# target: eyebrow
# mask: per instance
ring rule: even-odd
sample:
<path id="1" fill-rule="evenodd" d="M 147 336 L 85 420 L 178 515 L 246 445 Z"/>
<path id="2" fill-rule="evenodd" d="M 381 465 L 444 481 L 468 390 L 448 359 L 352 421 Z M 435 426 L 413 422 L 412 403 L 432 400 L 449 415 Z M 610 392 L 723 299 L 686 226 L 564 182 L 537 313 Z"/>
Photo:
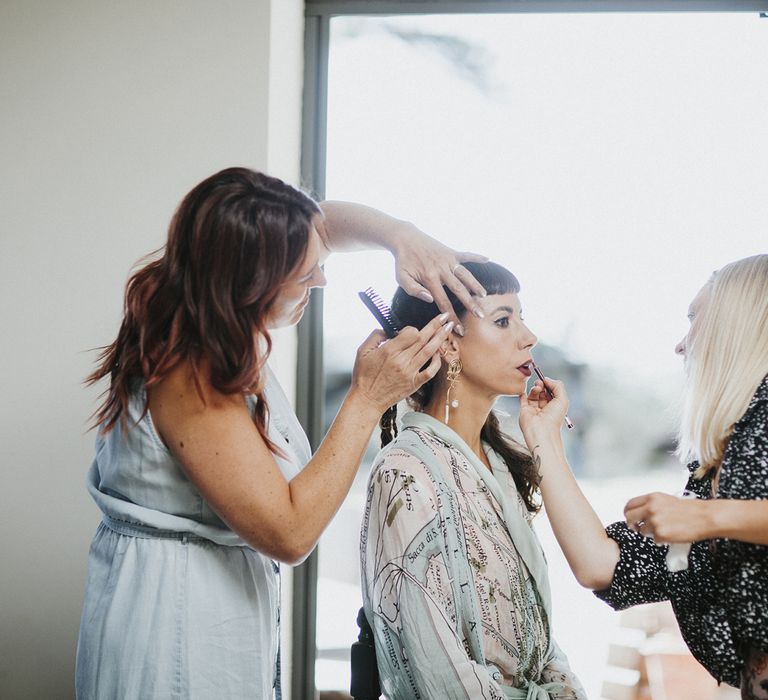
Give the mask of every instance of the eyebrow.
<path id="1" fill-rule="evenodd" d="M 492 313 L 496 313 L 500 311 L 506 312 L 511 314 L 513 315 L 518 312 L 512 307 L 504 305 L 504 306 L 497 307 Z"/>

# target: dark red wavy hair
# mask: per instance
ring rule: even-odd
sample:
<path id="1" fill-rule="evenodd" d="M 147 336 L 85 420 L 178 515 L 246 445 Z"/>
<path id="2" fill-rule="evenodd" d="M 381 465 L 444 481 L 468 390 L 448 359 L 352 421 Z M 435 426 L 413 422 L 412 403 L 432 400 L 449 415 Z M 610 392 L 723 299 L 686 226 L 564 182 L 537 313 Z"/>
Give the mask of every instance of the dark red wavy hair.
<path id="1" fill-rule="evenodd" d="M 202 181 L 182 200 L 170 224 L 167 242 L 158 259 L 150 262 L 131 275 L 126 288 L 123 319 L 116 341 L 100 350 L 97 369 L 85 380 L 90 385 L 108 376 L 111 384 L 93 417 L 106 433 L 126 412 L 134 381 L 142 378 L 147 389 L 156 384 L 181 361 L 190 361 L 198 393 L 202 394 L 200 379 L 201 364 L 205 362 L 206 378 L 215 389 L 225 394 L 254 393 L 260 398 L 263 387 L 262 370 L 271 349 L 271 339 L 265 323 L 283 282 L 306 255 L 312 218 L 320 213 L 319 205 L 308 196 L 276 178 L 244 168 L 228 168 Z M 259 400 L 254 422 L 267 444 L 274 448 L 267 436 L 265 401 Z M 265 339 L 263 345 L 254 340 L 258 337 Z"/>

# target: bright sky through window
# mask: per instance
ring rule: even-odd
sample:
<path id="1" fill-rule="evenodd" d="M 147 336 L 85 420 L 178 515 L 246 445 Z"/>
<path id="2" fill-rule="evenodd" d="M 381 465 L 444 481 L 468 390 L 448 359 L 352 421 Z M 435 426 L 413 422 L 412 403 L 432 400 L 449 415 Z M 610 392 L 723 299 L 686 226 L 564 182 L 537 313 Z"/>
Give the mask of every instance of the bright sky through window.
<path id="1" fill-rule="evenodd" d="M 768 249 L 768 199 L 761 192 L 768 179 L 768 80 L 768 21 L 755 14 L 665 14 L 464 15 L 334 19 L 331 28 L 327 197 L 363 201 L 410 220 L 452 246 L 482 252 L 510 267 L 520 277 L 527 321 L 543 342 L 560 346 L 572 359 L 608 368 L 629 381 L 677 381 L 682 370 L 672 348 L 685 331 L 688 302 L 714 269 L 728 261 Z M 326 307 L 327 331 L 347 335 L 350 354 L 373 324 L 349 287 L 374 285 L 387 297 L 394 289 L 389 261 L 368 255 L 333 258 Z"/>

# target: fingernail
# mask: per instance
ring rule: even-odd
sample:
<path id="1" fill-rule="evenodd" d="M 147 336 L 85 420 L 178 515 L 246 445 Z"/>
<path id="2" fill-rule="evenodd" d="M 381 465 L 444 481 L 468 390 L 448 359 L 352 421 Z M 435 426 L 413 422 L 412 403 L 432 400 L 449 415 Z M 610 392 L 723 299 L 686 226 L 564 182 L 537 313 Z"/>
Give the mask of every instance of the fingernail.
<path id="1" fill-rule="evenodd" d="M 425 291 L 421 291 L 417 293 L 417 297 L 427 303 L 433 303 L 434 301 L 432 295 Z"/>
<path id="2" fill-rule="evenodd" d="M 485 316 L 481 309 L 477 306 L 473 307 L 473 312 L 476 317 L 480 319 L 484 319 L 486 317 Z"/>
<path id="3" fill-rule="evenodd" d="M 454 322 L 452 321 L 443 326 L 443 329 L 448 335 L 454 326 Z"/>
<path id="4" fill-rule="evenodd" d="M 447 311 L 439 316 L 439 319 L 441 323 L 445 323 L 445 321 L 449 318 L 449 314 Z"/>
<path id="5" fill-rule="evenodd" d="M 455 327 L 455 331 L 458 335 L 462 337 L 465 335 L 465 331 L 462 325 L 458 323 Z"/>
<path id="6" fill-rule="evenodd" d="M 484 289 L 483 288 L 481 295 L 483 298 L 487 297 L 487 291 Z"/>

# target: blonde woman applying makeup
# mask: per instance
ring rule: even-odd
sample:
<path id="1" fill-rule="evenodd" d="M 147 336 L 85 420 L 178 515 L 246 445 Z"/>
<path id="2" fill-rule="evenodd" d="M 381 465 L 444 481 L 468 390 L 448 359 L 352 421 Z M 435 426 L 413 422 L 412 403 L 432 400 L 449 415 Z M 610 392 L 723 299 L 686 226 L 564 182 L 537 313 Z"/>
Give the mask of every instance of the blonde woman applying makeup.
<path id="1" fill-rule="evenodd" d="M 670 599 L 684 638 L 693 654 L 716 679 L 741 689 L 742 699 L 768 700 L 768 255 L 757 255 L 728 264 L 714 273 L 694 299 L 689 310 L 690 330 L 675 350 L 685 359 L 687 381 L 678 452 L 691 471 L 686 488 L 695 498 L 683 499 L 655 492 L 629 500 L 625 509 L 626 522 L 614 523 L 605 530 L 571 475 L 559 430 L 569 402 L 562 383 L 546 380 L 554 399 L 548 400 L 538 380 L 528 396 L 521 396 L 520 426 L 542 476 L 541 493 L 556 536 L 578 581 L 615 609 Z M 686 560 L 684 550 L 681 565 L 672 565 L 666 545 L 692 543 Z"/>

